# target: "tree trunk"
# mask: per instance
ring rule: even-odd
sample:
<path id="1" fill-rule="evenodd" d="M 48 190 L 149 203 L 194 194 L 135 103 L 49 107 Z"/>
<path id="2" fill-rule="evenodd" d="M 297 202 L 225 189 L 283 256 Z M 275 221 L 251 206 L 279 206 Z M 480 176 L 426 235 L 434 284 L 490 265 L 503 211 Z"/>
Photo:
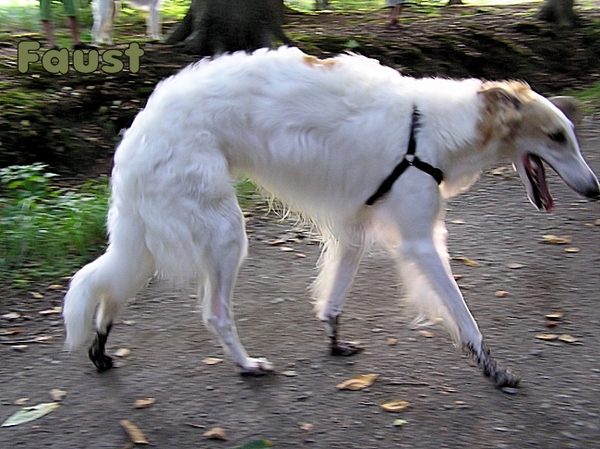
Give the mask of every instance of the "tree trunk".
<path id="1" fill-rule="evenodd" d="M 176 25 L 166 38 L 164 43 L 171 44 L 180 44 L 184 52 L 206 56 L 243 50 L 250 51 L 265 47 L 273 47 L 278 40 L 286 44 L 291 43 L 281 28 L 284 20 L 284 7 L 283 0 L 192 0 L 190 7 L 183 20 Z"/>
<path id="2" fill-rule="evenodd" d="M 545 0 L 538 14 L 539 19 L 558 24 L 559 26 L 570 27 L 575 26 L 576 20 L 575 14 L 573 8 L 573 0 Z"/>

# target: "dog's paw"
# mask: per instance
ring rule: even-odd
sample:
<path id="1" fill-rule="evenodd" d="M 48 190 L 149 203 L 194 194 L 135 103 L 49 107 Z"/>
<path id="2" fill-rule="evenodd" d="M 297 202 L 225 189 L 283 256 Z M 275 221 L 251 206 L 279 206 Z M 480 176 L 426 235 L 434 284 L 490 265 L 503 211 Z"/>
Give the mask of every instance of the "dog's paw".
<path id="1" fill-rule="evenodd" d="M 333 356 L 351 356 L 356 354 L 364 350 L 364 347 L 357 342 L 338 342 L 334 344 L 331 344 L 330 349 L 330 354 Z"/>
<path id="2" fill-rule="evenodd" d="M 246 362 L 245 366 L 240 366 L 240 374 L 243 376 L 262 376 L 267 374 L 273 372 L 273 366 L 267 359 L 263 358 L 248 358 Z"/>
<path id="3" fill-rule="evenodd" d="M 90 359 L 96 367 L 98 372 L 103 372 L 108 370 L 113 367 L 113 362 L 111 357 L 107 355 L 102 351 L 98 350 L 96 347 L 91 347 L 89 350 L 88 355 Z"/>

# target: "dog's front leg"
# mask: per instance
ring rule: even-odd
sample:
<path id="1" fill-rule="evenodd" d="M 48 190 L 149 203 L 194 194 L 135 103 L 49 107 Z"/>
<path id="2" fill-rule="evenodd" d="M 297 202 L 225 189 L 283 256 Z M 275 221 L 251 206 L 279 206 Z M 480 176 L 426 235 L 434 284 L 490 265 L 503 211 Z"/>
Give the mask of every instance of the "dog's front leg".
<path id="1" fill-rule="evenodd" d="M 403 242 L 401 249 L 401 258 L 404 263 L 414 263 L 419 271 L 424 275 L 425 281 L 434 289 L 428 296 L 432 297 L 434 301 L 438 301 L 443 310 L 441 314 L 444 320 L 444 324 L 458 341 L 462 349 L 473 355 L 476 359 L 485 376 L 490 377 L 498 387 L 517 386 L 520 379 L 505 369 L 499 367 L 484 344 L 483 339 L 478 327 L 465 302 L 459 288 L 451 274 L 447 265 L 443 261 L 432 239 Z M 423 298 L 414 298 L 417 302 Z"/>
<path id="2" fill-rule="evenodd" d="M 325 322 L 326 331 L 330 341 L 330 354 L 336 356 L 350 356 L 362 351 L 362 347 L 356 342 L 342 341 L 338 339 L 339 323 L 345 297 L 352 284 L 364 251 L 364 245 L 360 243 L 348 243 L 337 240 L 328 242 L 321 258 L 320 272 L 315 285 L 315 292 L 317 297 L 316 310 L 318 318 Z M 358 240 L 362 242 L 362 237 Z"/>

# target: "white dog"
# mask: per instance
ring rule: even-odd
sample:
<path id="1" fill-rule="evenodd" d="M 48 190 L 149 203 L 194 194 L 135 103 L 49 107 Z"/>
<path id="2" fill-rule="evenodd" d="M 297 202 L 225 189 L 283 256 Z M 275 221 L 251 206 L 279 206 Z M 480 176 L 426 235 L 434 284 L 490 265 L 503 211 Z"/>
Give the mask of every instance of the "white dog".
<path id="1" fill-rule="evenodd" d="M 118 13 L 119 0 L 92 0 L 93 23 L 92 34 L 93 43 L 96 44 L 104 43 L 112 45 L 111 31 Z M 126 0 L 128 4 L 136 8 L 148 10 L 147 23 L 147 34 L 151 39 L 160 40 L 161 36 L 161 19 L 160 14 L 163 0 Z"/>
<path id="2" fill-rule="evenodd" d="M 97 334 L 88 354 L 99 370 L 111 368 L 111 359 L 104 353 L 107 336 L 120 308 L 156 274 L 199 281 L 205 322 L 220 338 L 224 347 L 245 374 L 260 374 L 273 370 L 265 359 L 249 358 L 236 333 L 231 298 L 238 270 L 247 250 L 244 220 L 236 198 L 234 175 L 245 175 L 320 227 L 325 243 L 315 287 L 317 317 L 325 322 L 333 354 L 348 355 L 360 349 L 338 340 L 338 327 L 344 299 L 365 251 L 374 241 L 385 244 L 396 258 L 410 300 L 420 314 L 441 319 L 459 346 L 475 355 L 485 374 L 501 386 L 516 385 L 519 378 L 498 367 L 483 344 L 482 336 L 451 274 L 445 239 L 443 199 L 467 189 L 478 177 L 482 168 L 504 157 L 513 162 L 535 207 L 551 210 L 554 204 L 545 181 L 543 161 L 550 165 L 574 191 L 591 198 L 600 196 L 599 182 L 581 155 L 571 121 L 554 104 L 518 82 L 483 82 L 478 80 L 412 79 L 365 57 L 348 55 L 322 61 L 289 47 L 273 51 L 260 50 L 251 55 L 238 53 L 200 62 L 161 82 L 122 140 L 116 152 L 108 226 L 111 241 L 105 254 L 75 274 L 64 302 L 68 348 L 84 343 L 96 312 Z"/>

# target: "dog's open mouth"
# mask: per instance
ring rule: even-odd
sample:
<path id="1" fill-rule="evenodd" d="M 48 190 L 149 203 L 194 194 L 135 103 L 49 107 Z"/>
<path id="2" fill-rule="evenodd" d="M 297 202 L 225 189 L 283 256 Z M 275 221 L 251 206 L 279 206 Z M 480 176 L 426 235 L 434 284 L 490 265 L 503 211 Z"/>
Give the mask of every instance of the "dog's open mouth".
<path id="1" fill-rule="evenodd" d="M 540 209 L 544 208 L 548 212 L 552 211 L 554 207 L 554 202 L 547 185 L 545 171 L 542 159 L 535 155 L 531 154 L 527 154 L 523 156 L 523 164 L 528 178 L 532 188 L 532 200 L 537 208 Z"/>

